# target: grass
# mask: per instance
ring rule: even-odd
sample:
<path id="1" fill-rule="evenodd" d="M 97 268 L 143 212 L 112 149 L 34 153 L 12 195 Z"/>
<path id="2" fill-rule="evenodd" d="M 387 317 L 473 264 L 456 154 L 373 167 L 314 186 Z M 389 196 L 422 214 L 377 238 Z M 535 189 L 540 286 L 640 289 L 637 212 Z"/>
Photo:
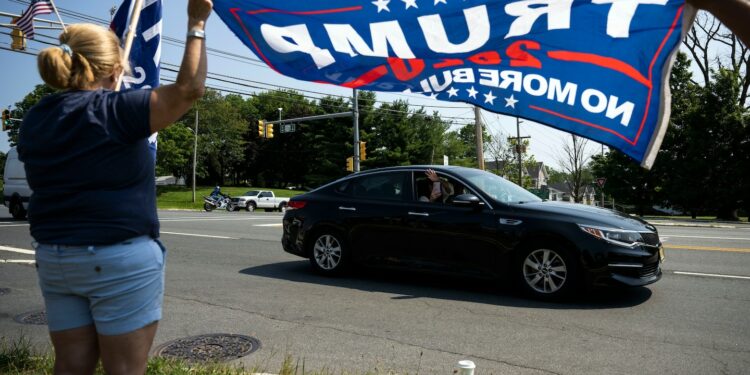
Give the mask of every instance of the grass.
<path id="1" fill-rule="evenodd" d="M 390 371 L 349 372 L 324 369 L 320 370 L 306 370 L 304 360 L 296 360 L 288 354 L 283 360 L 277 371 L 264 370 L 268 365 L 258 366 L 248 369 L 220 363 L 202 363 L 196 364 L 178 360 L 155 357 L 150 358 L 147 367 L 146 375 L 247 375 L 261 373 L 272 373 L 280 375 L 340 375 L 353 374 L 367 375 L 394 374 Z M 36 352 L 29 339 L 23 337 L 11 342 L 4 337 L 0 337 L 0 374 L 19 375 L 53 374 L 54 357 L 49 354 Z M 103 369 L 100 364 L 94 374 L 98 375 L 105 375 Z"/>
<path id="2" fill-rule="evenodd" d="M 190 187 L 160 186 L 157 189 L 157 209 L 180 209 L 203 210 L 203 196 L 207 196 L 212 192 L 214 187 L 199 186 L 196 190 L 196 202 L 192 202 L 192 191 Z M 274 192 L 275 196 L 280 197 L 290 197 L 304 193 L 303 191 L 283 189 L 273 189 L 254 187 L 222 187 L 222 192 L 231 196 L 239 196 L 250 190 L 265 190 Z"/>

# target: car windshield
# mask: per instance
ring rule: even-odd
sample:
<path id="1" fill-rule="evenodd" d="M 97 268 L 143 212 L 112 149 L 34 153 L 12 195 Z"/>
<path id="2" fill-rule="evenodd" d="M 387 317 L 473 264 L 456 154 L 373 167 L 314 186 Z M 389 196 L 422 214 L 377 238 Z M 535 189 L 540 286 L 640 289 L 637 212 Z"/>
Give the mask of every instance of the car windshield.
<path id="1" fill-rule="evenodd" d="M 487 195 L 497 201 L 504 203 L 516 203 L 537 202 L 542 201 L 542 199 L 513 183 L 501 177 L 491 173 L 478 170 L 461 173 L 466 179 Z"/>
<path id="2" fill-rule="evenodd" d="M 252 191 L 248 191 L 243 195 L 246 196 L 257 196 L 259 193 L 259 191 L 253 190 Z"/>

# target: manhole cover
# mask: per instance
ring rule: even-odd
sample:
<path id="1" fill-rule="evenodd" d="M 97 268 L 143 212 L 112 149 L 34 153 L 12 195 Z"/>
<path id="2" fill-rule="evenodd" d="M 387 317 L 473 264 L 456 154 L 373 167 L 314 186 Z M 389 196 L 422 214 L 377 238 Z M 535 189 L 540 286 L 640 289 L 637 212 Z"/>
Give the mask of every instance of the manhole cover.
<path id="1" fill-rule="evenodd" d="M 6 288 L 0 288 L 0 296 L 7 294 L 11 293 L 10 292 L 10 289 Z"/>
<path id="2" fill-rule="evenodd" d="M 155 351 L 155 355 L 163 357 L 180 359 L 195 362 L 215 362 L 226 361 L 242 357 L 250 354 L 259 349 L 261 345 L 259 340 L 249 336 L 230 334 L 208 334 L 179 339 L 168 342 L 158 347 Z"/>
<path id="3" fill-rule="evenodd" d="M 42 325 L 46 325 L 47 323 L 46 311 L 37 311 L 33 312 L 29 312 L 19 315 L 15 317 L 15 321 L 23 324 Z"/>

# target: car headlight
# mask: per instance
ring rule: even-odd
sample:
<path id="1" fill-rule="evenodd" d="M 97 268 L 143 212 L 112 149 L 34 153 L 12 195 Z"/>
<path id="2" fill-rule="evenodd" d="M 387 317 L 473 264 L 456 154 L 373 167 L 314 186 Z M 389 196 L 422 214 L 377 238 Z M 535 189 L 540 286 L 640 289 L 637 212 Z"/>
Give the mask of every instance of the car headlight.
<path id="1" fill-rule="evenodd" d="M 643 238 L 639 232 L 619 229 L 584 225 L 579 224 L 579 227 L 585 232 L 595 237 L 616 245 L 625 247 L 632 248 L 641 244 L 644 242 Z"/>

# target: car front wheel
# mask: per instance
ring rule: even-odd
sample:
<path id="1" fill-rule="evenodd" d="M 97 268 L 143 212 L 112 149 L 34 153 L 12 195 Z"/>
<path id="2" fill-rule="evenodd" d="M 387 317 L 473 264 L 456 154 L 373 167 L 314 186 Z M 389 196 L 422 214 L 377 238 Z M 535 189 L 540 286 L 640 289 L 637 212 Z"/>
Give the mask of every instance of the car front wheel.
<path id="1" fill-rule="evenodd" d="M 568 296 L 576 286 L 577 274 L 576 264 L 566 251 L 555 246 L 538 245 L 529 247 L 521 254 L 520 261 L 516 268 L 520 284 L 526 293 L 532 297 L 544 300 L 559 300 Z"/>
<path id="2" fill-rule="evenodd" d="M 348 266 L 348 253 L 342 237 L 339 233 L 331 231 L 324 231 L 315 236 L 310 253 L 310 261 L 315 270 L 323 274 L 330 275 L 339 274 Z"/>
<path id="3" fill-rule="evenodd" d="M 256 207 L 256 204 L 253 202 L 248 202 L 246 206 L 246 210 L 249 212 L 251 212 L 255 211 Z"/>

